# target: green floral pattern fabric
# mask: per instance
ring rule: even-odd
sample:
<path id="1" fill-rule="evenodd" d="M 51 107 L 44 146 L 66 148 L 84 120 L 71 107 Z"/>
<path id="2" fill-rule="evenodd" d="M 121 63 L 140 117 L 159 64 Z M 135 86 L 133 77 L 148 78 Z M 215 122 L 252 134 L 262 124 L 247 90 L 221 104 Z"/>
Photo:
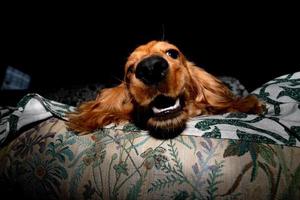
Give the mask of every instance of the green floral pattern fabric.
<path id="1" fill-rule="evenodd" d="M 17 185 L 21 186 L 25 196 L 37 199 L 42 197 L 48 199 L 300 199 L 300 149 L 296 147 L 251 142 L 239 140 L 215 139 L 183 135 L 171 140 L 158 140 L 133 129 L 132 126 L 124 126 L 123 130 L 107 129 L 102 129 L 84 136 L 78 136 L 66 130 L 64 121 L 54 118 L 50 119 L 25 132 L 11 143 L 0 151 L 0 179 L 3 185 L 9 186 L 13 189 Z"/>
<path id="2" fill-rule="evenodd" d="M 300 72 L 276 78 L 252 93 L 266 102 L 267 110 L 262 116 L 240 113 L 228 113 L 223 115 L 203 116 L 191 119 L 186 130 L 177 138 L 170 140 L 158 140 L 149 136 L 147 131 L 141 130 L 129 123 L 120 125 L 111 124 L 103 128 L 84 136 L 79 136 L 68 130 L 65 125 L 65 113 L 71 111 L 73 107 L 46 99 L 36 94 L 30 94 L 23 98 L 16 108 L 1 109 L 0 134 L 1 143 L 11 135 L 16 135 L 15 139 L 0 149 L 0 186 L 12 193 L 19 192 L 31 198 L 38 199 L 189 199 L 300 199 L 300 99 Z M 21 129 L 34 122 L 41 121 L 25 131 Z"/>

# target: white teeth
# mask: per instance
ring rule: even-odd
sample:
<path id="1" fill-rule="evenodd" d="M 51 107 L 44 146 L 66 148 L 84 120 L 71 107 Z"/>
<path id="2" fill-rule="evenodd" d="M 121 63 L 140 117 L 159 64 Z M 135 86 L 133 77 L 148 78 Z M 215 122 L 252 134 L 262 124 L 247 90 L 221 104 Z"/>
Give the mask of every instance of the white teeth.
<path id="1" fill-rule="evenodd" d="M 155 108 L 157 107 L 152 107 L 153 112 L 156 114 L 162 113 L 163 112 L 178 109 L 176 108 L 180 107 L 180 103 L 179 99 L 177 99 L 174 105 L 166 108 L 161 109 Z"/>

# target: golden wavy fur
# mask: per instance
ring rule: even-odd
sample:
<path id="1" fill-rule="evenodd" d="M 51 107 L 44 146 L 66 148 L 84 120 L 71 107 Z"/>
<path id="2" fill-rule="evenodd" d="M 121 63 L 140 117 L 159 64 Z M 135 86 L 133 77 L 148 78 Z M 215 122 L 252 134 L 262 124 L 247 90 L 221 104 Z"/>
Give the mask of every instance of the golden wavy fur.
<path id="1" fill-rule="evenodd" d="M 176 46 L 164 41 L 152 41 L 144 45 L 140 46 L 133 51 L 129 57 L 125 66 L 125 75 L 124 82 L 113 88 L 103 89 L 95 100 L 84 103 L 73 113 L 69 113 L 69 121 L 67 124 L 69 128 L 78 132 L 84 134 L 109 124 L 113 122 L 118 123 L 127 121 L 131 121 L 142 127 L 147 129 L 155 136 L 159 138 L 170 138 L 179 134 L 183 130 L 188 119 L 195 116 L 217 114 L 228 112 L 241 112 L 258 114 L 263 111 L 264 105 L 256 97 L 251 95 L 244 98 L 237 97 L 218 79 L 201 68 L 188 61 Z M 157 62 L 164 66 L 159 72 L 152 72 L 149 66 L 153 62 Z M 148 68 L 146 69 L 136 69 L 141 65 L 145 65 L 145 61 Z M 149 59 L 144 61 L 155 56 L 155 61 L 149 63 Z M 146 72 L 148 77 L 144 78 Z M 153 78 L 155 81 L 151 82 Z"/>

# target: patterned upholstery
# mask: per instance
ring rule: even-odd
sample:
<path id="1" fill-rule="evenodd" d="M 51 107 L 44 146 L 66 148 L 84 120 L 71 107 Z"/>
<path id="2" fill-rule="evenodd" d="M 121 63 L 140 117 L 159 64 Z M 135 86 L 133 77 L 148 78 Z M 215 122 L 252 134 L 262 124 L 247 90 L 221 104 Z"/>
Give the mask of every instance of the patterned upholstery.
<path id="1" fill-rule="evenodd" d="M 170 140 L 158 140 L 149 136 L 146 130 L 140 130 L 132 124 L 110 125 L 84 136 L 79 136 L 66 129 L 65 122 L 65 113 L 73 109 L 73 107 L 46 99 L 36 94 L 27 95 L 20 102 L 17 108 L 8 109 L 2 112 L 0 135 L 3 143 L 11 135 L 17 137 L 0 149 L 0 185 L 9 195 L 20 194 L 36 199 L 42 198 L 47 199 L 300 199 L 300 193 L 300 94 L 300 72 L 279 77 L 265 84 L 253 92 L 267 104 L 267 112 L 260 116 L 241 113 L 228 113 L 223 115 L 207 116 L 202 116 L 189 120 L 187 129 L 177 138 Z M 25 127 L 39 120 L 43 121 L 28 128 Z"/>

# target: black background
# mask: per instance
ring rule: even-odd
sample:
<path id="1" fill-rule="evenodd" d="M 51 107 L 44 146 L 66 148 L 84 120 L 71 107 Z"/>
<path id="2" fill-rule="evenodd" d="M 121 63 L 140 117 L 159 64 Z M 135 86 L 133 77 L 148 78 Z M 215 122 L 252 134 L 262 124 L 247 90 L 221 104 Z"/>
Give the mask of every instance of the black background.
<path id="1" fill-rule="evenodd" d="M 29 74 L 33 78 L 30 87 L 30 92 L 52 90 L 56 88 L 67 87 L 98 82 L 110 86 L 119 82 L 123 75 L 123 66 L 129 53 L 139 45 L 154 39 L 162 39 L 162 24 L 164 24 L 165 38 L 179 47 L 188 59 L 215 75 L 224 75 L 236 77 L 251 91 L 273 78 L 291 72 L 300 71 L 300 17 L 298 5 L 283 5 L 282 1 L 255 4 L 251 2 L 243 2 L 247 5 L 225 2 L 226 6 L 219 6 L 216 1 L 208 8 L 198 4 L 193 10 L 184 6 L 187 2 L 171 1 L 165 9 L 151 1 L 140 2 L 142 8 L 127 9 L 114 0 L 115 7 L 108 8 L 104 5 L 104 1 L 97 2 L 97 5 L 82 5 L 82 1 L 78 2 L 76 8 L 72 7 L 76 2 L 69 2 L 65 5 L 53 5 L 49 2 L 43 2 L 47 5 L 40 5 L 36 2 L 31 6 L 27 0 L 24 5 L 0 6 L 0 79 L 1 83 L 6 65 L 11 65 Z M 21 97 L 20 93 L 11 95 L 0 90 L 0 106 L 3 102 L 8 103 Z M 144 9 L 151 6 L 156 6 L 150 13 Z M 9 195 L 22 196 L 21 193 L 15 192 Z M 171 5 L 179 5 L 178 9 L 171 8 Z M 3 186 L 4 190 L 1 194 L 7 192 Z"/>
<path id="2" fill-rule="evenodd" d="M 180 48 L 187 58 L 216 76 L 223 75 L 237 77 L 250 92 L 274 77 L 300 70 L 300 41 L 299 20 L 295 16 L 269 15 L 257 17 L 253 12 L 244 15 L 218 16 L 209 15 L 189 18 L 182 21 L 173 16 L 171 22 L 163 22 L 163 20 L 153 22 L 140 21 L 136 18 L 124 19 L 120 17 L 114 20 L 110 19 L 100 19 L 93 15 L 76 17 L 67 15 L 63 17 L 46 17 L 41 19 L 37 16 L 10 21 L 1 25 L 1 70 L 2 76 L 5 66 L 9 65 L 18 68 L 32 76 L 30 90 L 47 90 L 51 88 L 57 88 L 98 82 L 110 86 L 118 83 L 123 76 L 123 67 L 130 52 L 139 45 L 149 41 L 162 39 L 164 30 L 164 38 Z"/>

